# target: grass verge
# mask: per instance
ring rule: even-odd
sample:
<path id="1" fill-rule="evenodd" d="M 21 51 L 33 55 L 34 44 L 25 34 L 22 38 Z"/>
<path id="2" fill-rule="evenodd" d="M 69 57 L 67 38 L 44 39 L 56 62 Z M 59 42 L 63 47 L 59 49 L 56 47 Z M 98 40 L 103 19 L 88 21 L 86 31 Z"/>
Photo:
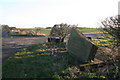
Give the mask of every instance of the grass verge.
<path id="1" fill-rule="evenodd" d="M 49 43 L 45 43 L 43 44 L 33 45 L 27 48 L 25 48 L 20 52 L 18 52 L 13 56 L 9 58 L 4 62 L 2 66 L 3 70 L 2 75 L 3 78 L 51 78 L 60 79 L 81 78 L 105 78 L 105 76 L 98 75 L 97 73 L 85 72 L 79 70 L 83 70 L 82 69 L 78 67 L 79 63 L 76 63 L 76 59 L 69 55 L 65 48 L 60 45 L 54 45 L 55 49 L 54 47 L 53 49 Z"/>
<path id="2" fill-rule="evenodd" d="M 3 63 L 3 72 L 2 74 L 3 78 L 49 78 L 53 77 L 54 74 L 59 72 L 65 69 L 65 68 L 70 66 L 70 64 L 68 64 L 69 55 L 64 48 L 61 48 L 57 49 L 57 53 L 52 53 L 51 49 L 52 50 L 54 50 L 49 48 L 49 44 L 37 44 L 39 45 L 34 45 L 27 48 L 24 48 L 21 52 L 17 52 L 14 56 L 11 57 Z"/>

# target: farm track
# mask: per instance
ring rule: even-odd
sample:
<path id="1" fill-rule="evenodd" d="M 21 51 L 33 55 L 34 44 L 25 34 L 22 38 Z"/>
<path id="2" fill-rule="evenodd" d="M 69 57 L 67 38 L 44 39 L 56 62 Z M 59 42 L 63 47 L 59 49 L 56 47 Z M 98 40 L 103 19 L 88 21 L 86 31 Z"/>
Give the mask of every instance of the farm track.
<path id="1" fill-rule="evenodd" d="M 36 44 L 43 43 L 47 41 L 47 38 L 45 37 L 9 37 L 5 38 L 2 38 L 2 59 L 0 59 L 1 60 L 3 61 L 0 61 L 1 62 L 2 62 L 11 56 L 15 55 L 14 54 L 22 49 L 34 44 Z"/>

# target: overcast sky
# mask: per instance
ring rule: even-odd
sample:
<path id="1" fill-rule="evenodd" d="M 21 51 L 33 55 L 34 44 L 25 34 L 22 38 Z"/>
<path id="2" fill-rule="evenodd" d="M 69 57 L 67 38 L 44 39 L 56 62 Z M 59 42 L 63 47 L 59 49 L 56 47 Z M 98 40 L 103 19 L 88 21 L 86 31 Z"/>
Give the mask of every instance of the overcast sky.
<path id="1" fill-rule="evenodd" d="M 107 17 L 112 16 L 114 16 L 118 14 L 118 1 L 120 0 L 0 0 L 0 24 L 6 24 L 10 26 L 22 28 L 42 27 L 51 27 L 55 24 L 65 23 L 70 24 L 78 24 L 78 26 L 87 27 L 98 27 L 98 23 L 103 20 Z"/>

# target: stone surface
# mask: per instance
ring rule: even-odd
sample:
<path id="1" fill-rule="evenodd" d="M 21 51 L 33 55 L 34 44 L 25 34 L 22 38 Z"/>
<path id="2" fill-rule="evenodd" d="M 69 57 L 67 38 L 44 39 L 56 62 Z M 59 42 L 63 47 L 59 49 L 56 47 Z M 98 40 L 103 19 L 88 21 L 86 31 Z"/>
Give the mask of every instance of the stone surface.
<path id="1" fill-rule="evenodd" d="M 67 49 L 70 54 L 71 54 L 80 61 L 83 62 L 87 62 L 93 60 L 95 56 L 96 50 L 97 52 L 98 47 L 91 43 L 83 34 L 79 32 L 75 29 L 72 29 L 71 32 L 67 45 Z"/>

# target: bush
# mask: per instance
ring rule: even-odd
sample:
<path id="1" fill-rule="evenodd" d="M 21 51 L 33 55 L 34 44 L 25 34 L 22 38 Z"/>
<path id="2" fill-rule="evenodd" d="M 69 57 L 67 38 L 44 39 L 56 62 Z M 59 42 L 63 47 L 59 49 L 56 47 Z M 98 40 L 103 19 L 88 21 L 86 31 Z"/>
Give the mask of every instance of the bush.
<path id="1" fill-rule="evenodd" d="M 112 36 L 113 38 L 114 45 L 113 43 L 114 47 L 119 47 L 120 45 L 120 15 L 118 15 L 118 16 L 106 18 L 105 20 L 101 22 L 102 24 L 102 26 L 101 26 L 104 32 L 106 32 Z"/>

